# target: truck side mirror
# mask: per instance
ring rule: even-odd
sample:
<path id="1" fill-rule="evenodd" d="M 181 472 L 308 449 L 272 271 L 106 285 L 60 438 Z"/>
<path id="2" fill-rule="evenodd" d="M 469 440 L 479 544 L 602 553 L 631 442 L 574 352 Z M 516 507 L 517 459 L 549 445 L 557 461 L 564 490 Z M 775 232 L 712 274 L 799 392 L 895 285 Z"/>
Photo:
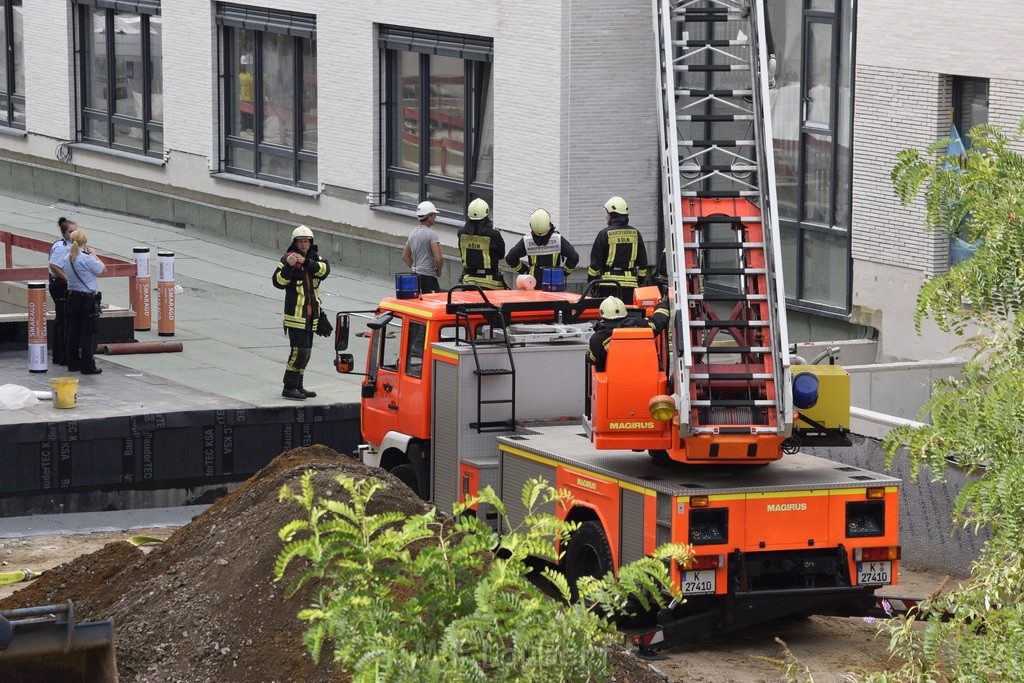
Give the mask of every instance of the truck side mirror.
<path id="1" fill-rule="evenodd" d="M 347 350 L 349 341 L 350 321 L 349 315 L 344 313 L 338 313 L 336 317 L 335 334 L 335 350 L 339 352 Z M 351 356 L 349 358 L 351 362 Z"/>
<path id="2" fill-rule="evenodd" d="M 346 353 L 337 353 L 336 355 L 335 366 L 338 373 L 351 373 L 354 366 L 354 359 L 352 354 Z"/>

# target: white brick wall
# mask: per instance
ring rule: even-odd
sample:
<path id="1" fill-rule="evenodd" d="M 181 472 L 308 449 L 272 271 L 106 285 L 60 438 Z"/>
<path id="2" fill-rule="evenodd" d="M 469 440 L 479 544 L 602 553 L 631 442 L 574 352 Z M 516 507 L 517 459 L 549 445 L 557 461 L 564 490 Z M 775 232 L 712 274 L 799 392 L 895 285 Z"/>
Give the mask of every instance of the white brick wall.
<path id="1" fill-rule="evenodd" d="M 40 135 L 63 141 L 73 138 L 75 130 L 73 112 L 74 65 L 71 14 L 66 0 L 32 0 L 23 4 L 23 27 L 26 111 L 28 129 Z"/>

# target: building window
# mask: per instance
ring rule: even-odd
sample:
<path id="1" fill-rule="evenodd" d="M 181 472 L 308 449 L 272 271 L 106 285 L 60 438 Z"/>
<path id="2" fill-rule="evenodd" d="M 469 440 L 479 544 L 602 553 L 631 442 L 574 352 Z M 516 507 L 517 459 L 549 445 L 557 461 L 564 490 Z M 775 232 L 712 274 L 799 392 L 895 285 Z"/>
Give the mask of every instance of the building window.
<path id="1" fill-rule="evenodd" d="M 988 102 L 989 84 L 988 79 L 953 76 L 952 81 L 952 121 L 960 135 L 962 144 L 966 150 L 972 145 L 968 134 L 974 126 L 988 122 L 989 100 Z"/>
<path id="2" fill-rule="evenodd" d="M 852 267 L 851 244 L 853 75 L 853 43 L 856 0 L 768 0 L 770 43 L 778 61 L 775 87 L 770 91 L 780 224 L 787 305 L 795 310 L 843 317 L 850 311 Z"/>
<path id="3" fill-rule="evenodd" d="M 221 170 L 278 184 L 318 190 L 317 153 L 318 132 L 317 61 L 315 16 L 221 4 L 217 16 L 221 29 L 223 90 L 221 94 L 222 130 L 222 149 Z"/>
<path id="4" fill-rule="evenodd" d="M 972 141 L 968 134 L 974 126 L 988 122 L 989 104 L 988 100 L 989 86 L 988 79 L 953 76 L 952 81 L 952 126 L 950 132 L 951 138 L 955 141 L 947 148 L 947 153 L 964 152 L 970 148 Z M 954 265 L 974 255 L 980 246 L 980 240 L 967 241 L 966 229 L 959 234 L 949 236 L 949 266 Z"/>
<path id="5" fill-rule="evenodd" d="M 382 204 L 413 209 L 419 201 L 431 200 L 442 214 L 461 218 L 469 201 L 480 196 L 491 202 L 493 192 L 492 41 L 488 39 L 394 27 L 381 27 L 379 41 L 384 62 L 384 92 L 382 161 Z"/>
<path id="6" fill-rule="evenodd" d="M 123 151 L 157 157 L 163 157 L 162 25 L 159 0 L 75 0 L 78 35 L 77 53 L 80 79 L 80 139 L 85 142 Z"/>
<path id="7" fill-rule="evenodd" d="M 25 129 L 24 69 L 23 54 L 23 29 L 22 0 L 0 0 L 3 15 L 0 19 L 0 46 L 6 56 L 0 74 L 0 126 Z"/>

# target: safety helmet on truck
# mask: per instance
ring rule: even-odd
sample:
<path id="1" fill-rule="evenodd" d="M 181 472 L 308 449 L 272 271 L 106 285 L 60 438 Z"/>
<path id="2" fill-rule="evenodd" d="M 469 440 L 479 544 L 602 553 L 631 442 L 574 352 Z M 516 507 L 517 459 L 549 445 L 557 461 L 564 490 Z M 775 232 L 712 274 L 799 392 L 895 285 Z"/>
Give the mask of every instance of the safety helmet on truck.
<path id="1" fill-rule="evenodd" d="M 626 307 L 623 301 L 617 297 L 613 296 L 607 296 L 601 304 L 599 310 L 601 318 L 608 320 L 617 320 L 623 318 L 627 315 Z"/>

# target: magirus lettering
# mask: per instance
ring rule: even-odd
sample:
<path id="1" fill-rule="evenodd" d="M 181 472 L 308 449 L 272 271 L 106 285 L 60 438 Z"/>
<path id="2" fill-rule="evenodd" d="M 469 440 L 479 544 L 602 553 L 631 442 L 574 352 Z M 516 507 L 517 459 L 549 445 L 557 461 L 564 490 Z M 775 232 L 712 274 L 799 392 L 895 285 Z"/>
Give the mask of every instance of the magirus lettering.
<path id="1" fill-rule="evenodd" d="M 767 512 L 805 511 L 807 510 L 807 503 L 791 503 L 789 504 L 767 504 Z"/>
<path id="2" fill-rule="evenodd" d="M 610 422 L 609 425 L 610 429 L 653 429 L 655 425 L 653 421 L 628 421 L 626 422 Z"/>

